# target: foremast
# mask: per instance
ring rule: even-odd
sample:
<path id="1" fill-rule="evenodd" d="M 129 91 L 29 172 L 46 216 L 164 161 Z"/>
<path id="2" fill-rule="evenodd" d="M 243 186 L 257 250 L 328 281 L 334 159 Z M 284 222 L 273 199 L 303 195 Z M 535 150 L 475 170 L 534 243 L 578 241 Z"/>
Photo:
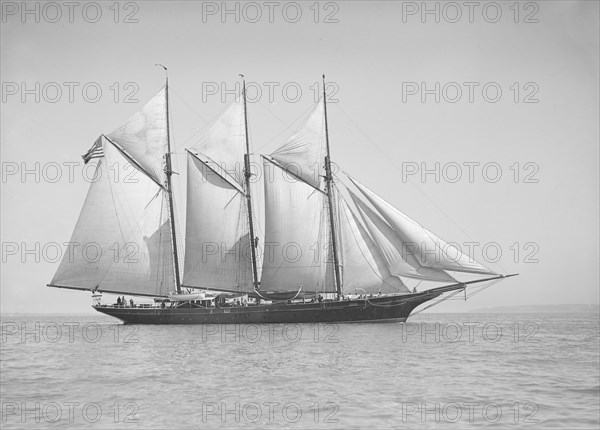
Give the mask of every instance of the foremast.
<path id="1" fill-rule="evenodd" d="M 170 137 L 170 120 L 169 111 L 168 80 L 167 67 L 160 65 L 165 70 L 166 76 L 165 91 L 166 113 L 166 134 L 167 150 L 165 156 L 166 192 L 168 197 L 170 220 L 170 225 L 172 240 L 173 254 L 176 288 L 177 293 L 181 293 L 181 286 L 178 251 L 176 233 L 173 192 L 171 176 L 172 177 L 173 172 L 172 167 Z"/>
<path id="2" fill-rule="evenodd" d="M 340 272 L 339 267 L 339 260 L 337 246 L 335 224 L 334 220 L 332 186 L 333 180 L 331 166 L 330 151 L 327 116 L 326 91 L 325 75 L 323 73 L 323 97 L 324 115 L 325 131 L 326 145 L 325 168 L 325 177 L 326 189 L 329 213 L 329 217 L 331 237 L 331 242 L 333 250 L 334 270 L 336 292 L 339 297 L 342 293 L 342 289 Z"/>
<path id="3" fill-rule="evenodd" d="M 251 256 L 252 262 L 253 282 L 254 290 L 259 290 L 256 257 L 256 241 L 254 231 L 251 193 L 250 188 L 250 179 L 252 175 L 250 168 L 250 152 L 248 132 L 247 110 L 246 89 L 244 75 L 240 75 L 243 81 L 243 88 L 242 90 L 244 113 L 245 141 L 246 149 L 244 156 L 244 167 L 245 189 L 245 194 L 247 205 L 250 240 Z"/>

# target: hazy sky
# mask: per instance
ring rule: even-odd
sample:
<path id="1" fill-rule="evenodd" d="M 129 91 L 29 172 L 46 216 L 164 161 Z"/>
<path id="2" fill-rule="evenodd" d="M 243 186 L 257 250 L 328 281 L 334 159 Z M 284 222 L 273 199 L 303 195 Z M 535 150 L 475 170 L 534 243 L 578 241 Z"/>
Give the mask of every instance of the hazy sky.
<path id="1" fill-rule="evenodd" d="M 473 257 L 499 271 L 520 274 L 464 302 L 452 302 L 442 309 L 461 311 L 490 306 L 529 304 L 598 303 L 599 27 L 598 1 L 506 2 L 475 2 L 471 9 L 462 3 L 426 2 L 427 14 L 422 14 L 422 2 L 383 1 L 226 3 L 231 13 L 222 16 L 223 2 L 123 2 L 118 9 L 110 2 L 76 4 L 29 2 L 30 13 L 23 15 L 22 2 L 2 2 L 1 43 L 2 102 L 1 106 L 2 216 L 1 312 L 92 312 L 90 293 L 46 288 L 58 265 L 48 244 L 68 242 L 88 188 L 81 156 L 101 133 L 108 133 L 125 121 L 162 87 L 165 75 L 155 62 L 169 66 L 173 139 L 177 152 L 175 169 L 184 173 L 184 149 L 196 142 L 203 127 L 224 109 L 222 89 L 233 91 L 242 72 L 250 83 L 249 97 L 263 91 L 259 101 L 248 104 L 251 141 L 255 153 L 268 153 L 280 145 L 315 101 L 315 84 L 325 72 L 330 86 L 329 121 L 333 160 L 345 170 L 444 239 L 460 243 L 477 242 Z M 180 225 L 184 225 L 185 196 L 180 191 L 177 200 Z M 184 189 L 184 174 L 176 175 L 175 191 Z M 421 176 L 423 168 L 439 173 Z"/>

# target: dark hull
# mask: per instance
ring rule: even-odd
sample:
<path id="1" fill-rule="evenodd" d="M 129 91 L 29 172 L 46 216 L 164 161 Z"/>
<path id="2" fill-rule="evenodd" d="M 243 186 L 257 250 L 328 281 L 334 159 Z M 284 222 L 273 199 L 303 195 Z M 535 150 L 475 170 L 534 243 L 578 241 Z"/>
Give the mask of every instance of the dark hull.
<path id="1" fill-rule="evenodd" d="M 97 311 L 118 318 L 126 323 L 137 324 L 251 324 L 345 322 L 404 322 L 415 307 L 442 294 L 440 293 L 423 292 L 409 295 L 380 297 L 349 301 L 326 301 L 319 303 L 288 303 L 241 307 L 208 308 L 200 307 L 194 307 L 188 304 L 177 307 L 155 308 L 125 307 L 115 307 L 110 305 L 94 306 Z"/>

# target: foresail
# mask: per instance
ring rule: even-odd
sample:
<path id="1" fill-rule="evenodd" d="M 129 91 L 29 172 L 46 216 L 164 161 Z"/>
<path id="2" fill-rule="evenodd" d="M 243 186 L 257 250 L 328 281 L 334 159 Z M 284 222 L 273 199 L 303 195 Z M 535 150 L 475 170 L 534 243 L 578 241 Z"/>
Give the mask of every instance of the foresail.
<path id="1" fill-rule="evenodd" d="M 417 259 L 409 252 L 406 245 L 388 224 L 376 213 L 363 202 L 350 190 L 348 191 L 362 218 L 374 242 L 384 258 L 392 274 L 399 276 L 404 276 L 417 279 L 441 282 L 455 282 L 455 279 L 443 271 L 421 266 Z"/>
<path id="2" fill-rule="evenodd" d="M 51 283 L 54 286 L 88 290 L 96 289 L 100 291 L 155 296 L 164 296 L 175 288 L 172 246 L 169 224 L 167 200 L 163 190 L 145 174 L 136 169 L 107 139 L 102 138 L 102 156 L 98 161 L 95 175 L 70 241 L 69 250 L 64 256 Z"/>
<path id="3" fill-rule="evenodd" d="M 245 151 L 245 128 L 243 104 L 238 101 L 234 101 L 224 112 L 208 129 L 203 135 L 200 141 L 193 146 L 190 150 L 202 154 L 216 164 L 230 176 L 240 185 L 244 185 L 243 166 L 243 162 Z"/>
<path id="4" fill-rule="evenodd" d="M 340 226 L 343 287 L 344 294 L 356 293 L 360 294 L 367 293 L 405 293 L 409 291 L 400 278 L 391 274 L 390 269 L 377 247 L 346 202 L 343 199 L 340 203 L 342 213 L 339 224 Z"/>
<path id="5" fill-rule="evenodd" d="M 410 255 L 414 255 L 422 266 L 435 269 L 482 274 L 497 274 L 495 272 L 482 265 L 463 253 L 458 249 L 442 240 L 410 218 L 354 179 L 350 179 L 366 198 L 371 203 L 403 241 Z"/>
<path id="6" fill-rule="evenodd" d="M 321 183 L 321 179 L 324 174 L 323 166 L 325 153 L 324 151 L 325 143 L 325 137 L 324 106 L 321 100 L 314 108 L 301 128 L 289 138 L 281 147 L 271 154 L 271 157 L 277 161 L 287 170 L 291 172 L 316 188 L 320 188 Z"/>
<path id="7" fill-rule="evenodd" d="M 250 243 L 246 213 L 245 195 L 240 187 L 228 177 L 221 176 L 218 171 L 213 169 L 203 156 L 188 152 L 187 190 L 186 244 L 183 285 L 218 290 L 248 292 L 253 291 L 253 286 Z"/>
<path id="8" fill-rule="evenodd" d="M 147 103 L 144 107 L 121 126 L 108 135 L 109 139 L 115 142 L 134 162 L 139 164 L 139 168 L 154 179 L 158 184 L 163 184 L 165 176 L 164 171 L 164 157 L 167 146 L 167 117 L 165 87 L 163 87 L 159 93 Z"/>
<path id="9" fill-rule="evenodd" d="M 329 229 L 324 220 L 325 193 L 293 177 L 277 164 L 264 157 L 265 219 L 265 242 L 262 247 L 264 251 L 260 291 L 282 291 L 299 290 L 301 286 L 303 291 L 335 292 L 335 283 L 327 281 L 331 262 L 328 243 Z"/>

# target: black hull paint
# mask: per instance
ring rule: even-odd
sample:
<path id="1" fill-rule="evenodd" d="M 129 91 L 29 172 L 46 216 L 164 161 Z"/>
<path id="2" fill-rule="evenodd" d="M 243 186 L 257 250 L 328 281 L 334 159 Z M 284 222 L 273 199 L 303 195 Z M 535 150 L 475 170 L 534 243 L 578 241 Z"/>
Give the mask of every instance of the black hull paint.
<path id="1" fill-rule="evenodd" d="M 290 323 L 351 322 L 404 322 L 415 307 L 442 294 L 424 292 L 410 295 L 381 297 L 349 301 L 326 301 L 319 303 L 288 303 L 241 307 L 213 308 L 187 307 L 145 308 L 133 307 L 93 306 L 97 311 L 117 318 L 126 323 L 135 324 L 267 324 Z"/>

